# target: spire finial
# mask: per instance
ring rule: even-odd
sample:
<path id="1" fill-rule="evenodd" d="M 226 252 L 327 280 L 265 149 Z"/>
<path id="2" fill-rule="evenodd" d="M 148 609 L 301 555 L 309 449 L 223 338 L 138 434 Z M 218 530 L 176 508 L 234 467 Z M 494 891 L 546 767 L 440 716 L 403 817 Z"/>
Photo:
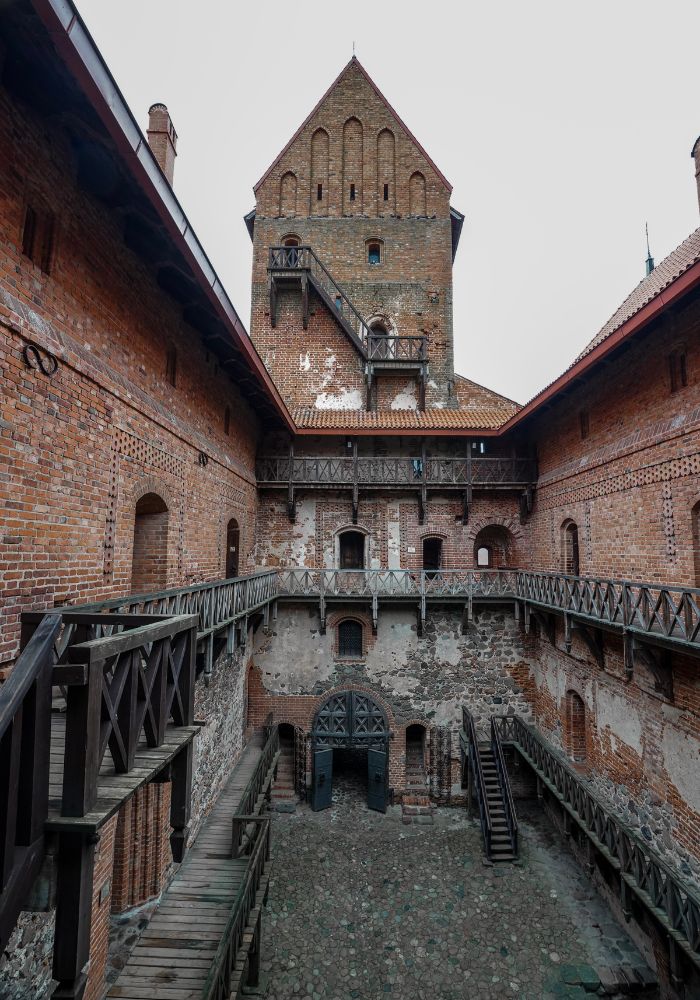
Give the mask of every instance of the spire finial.
<path id="1" fill-rule="evenodd" d="M 355 42 L 353 39 L 352 46 L 352 50 L 353 58 L 355 55 Z"/>
<path id="2" fill-rule="evenodd" d="M 648 223 L 645 223 L 645 228 L 647 249 L 646 270 L 647 277 L 654 269 L 655 265 L 654 260 L 651 254 L 649 240 Z"/>

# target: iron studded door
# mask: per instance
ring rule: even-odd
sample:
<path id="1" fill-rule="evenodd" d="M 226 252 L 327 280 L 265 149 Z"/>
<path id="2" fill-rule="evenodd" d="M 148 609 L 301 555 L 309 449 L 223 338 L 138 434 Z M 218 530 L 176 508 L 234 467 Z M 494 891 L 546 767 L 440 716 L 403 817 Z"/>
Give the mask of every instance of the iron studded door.
<path id="1" fill-rule="evenodd" d="M 367 757 L 368 765 L 368 779 L 367 804 L 369 808 L 382 812 L 386 812 L 386 780 L 387 758 L 386 752 L 369 748 Z"/>
<path id="2" fill-rule="evenodd" d="M 333 749 L 316 749 L 313 754 L 313 766 L 312 799 L 311 806 L 315 812 L 329 807 L 332 802 L 332 771 Z"/>

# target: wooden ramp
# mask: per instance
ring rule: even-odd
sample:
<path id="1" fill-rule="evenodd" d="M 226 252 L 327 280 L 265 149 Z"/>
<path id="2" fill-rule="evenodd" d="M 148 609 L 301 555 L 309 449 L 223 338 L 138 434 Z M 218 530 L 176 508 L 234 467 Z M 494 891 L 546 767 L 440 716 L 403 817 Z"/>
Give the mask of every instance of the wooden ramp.
<path id="1" fill-rule="evenodd" d="M 232 904 L 244 878 L 248 862 L 246 857 L 231 859 L 232 816 L 237 813 L 242 794 L 254 772 L 261 753 L 260 746 L 248 746 L 167 891 L 153 917 L 137 943 L 117 981 L 106 996 L 123 1000 L 200 1000 L 205 982 L 231 912 Z"/>

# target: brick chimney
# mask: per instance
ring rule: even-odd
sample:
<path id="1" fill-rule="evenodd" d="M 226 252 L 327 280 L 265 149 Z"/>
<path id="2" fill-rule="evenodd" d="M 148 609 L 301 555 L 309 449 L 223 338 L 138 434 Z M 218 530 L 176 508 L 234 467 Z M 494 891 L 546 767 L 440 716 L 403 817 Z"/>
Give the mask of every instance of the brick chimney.
<path id="1" fill-rule="evenodd" d="M 698 201 L 700 207 L 700 136 L 696 140 L 690 155 L 694 158 L 696 182 L 698 193 Z"/>
<path id="2" fill-rule="evenodd" d="M 159 165 L 171 186 L 173 185 L 174 169 L 176 153 L 177 136 L 167 108 L 163 103 L 155 103 L 149 109 L 149 121 L 147 133 L 149 145 Z"/>

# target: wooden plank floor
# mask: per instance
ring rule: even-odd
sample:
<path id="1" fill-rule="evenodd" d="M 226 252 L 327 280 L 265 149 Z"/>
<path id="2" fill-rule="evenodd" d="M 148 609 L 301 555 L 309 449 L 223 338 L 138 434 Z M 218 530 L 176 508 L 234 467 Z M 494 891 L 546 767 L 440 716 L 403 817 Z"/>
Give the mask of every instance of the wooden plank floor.
<path id="1" fill-rule="evenodd" d="M 231 818 L 236 812 L 244 789 L 253 772 L 261 751 L 258 746 L 249 746 L 245 751 L 167 891 L 149 924 L 139 939 L 118 979 L 108 993 L 107 997 L 132 1000 L 199 1000 L 213 958 L 222 936 L 237 891 L 247 866 L 247 858 L 231 860 Z"/>
<path id="2" fill-rule="evenodd" d="M 126 774 L 116 774 L 108 749 L 98 776 L 98 795 L 94 808 L 85 816 L 77 818 L 61 817 L 62 790 L 64 762 L 65 728 L 65 714 L 52 711 L 49 792 L 49 811 L 46 830 L 57 831 L 88 827 L 92 830 L 99 829 L 141 785 L 152 779 L 176 754 L 184 745 L 195 737 L 199 730 L 197 726 L 183 727 L 167 726 L 164 744 L 156 748 L 149 748 L 143 739 L 137 751 L 134 768 Z"/>

